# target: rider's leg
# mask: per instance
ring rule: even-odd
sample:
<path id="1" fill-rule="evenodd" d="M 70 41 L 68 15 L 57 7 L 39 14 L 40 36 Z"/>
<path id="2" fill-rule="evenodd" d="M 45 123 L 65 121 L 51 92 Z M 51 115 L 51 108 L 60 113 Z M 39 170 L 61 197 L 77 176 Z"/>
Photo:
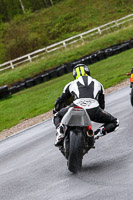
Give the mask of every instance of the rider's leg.
<path id="1" fill-rule="evenodd" d="M 88 113 L 92 121 L 100 123 L 105 123 L 95 131 L 95 134 L 99 134 L 97 133 L 104 135 L 106 135 L 106 133 L 109 133 L 116 130 L 119 126 L 119 122 L 118 119 L 113 116 L 107 112 L 103 110 L 99 107 L 98 108 L 90 109 L 92 110 L 87 110 Z"/>
<path id="2" fill-rule="evenodd" d="M 57 129 L 60 125 L 61 121 L 63 117 L 66 113 L 68 111 L 69 107 L 65 107 L 64 109 L 63 107 L 60 111 L 55 114 L 53 118 L 53 122 Z"/>
<path id="3" fill-rule="evenodd" d="M 57 133 L 56 132 L 56 137 L 55 146 L 60 146 L 61 145 L 64 138 L 64 127 L 61 123 L 61 121 L 63 117 L 68 110 L 68 107 L 64 108 L 62 108 L 59 112 L 54 115 L 53 121 L 56 127 Z"/>

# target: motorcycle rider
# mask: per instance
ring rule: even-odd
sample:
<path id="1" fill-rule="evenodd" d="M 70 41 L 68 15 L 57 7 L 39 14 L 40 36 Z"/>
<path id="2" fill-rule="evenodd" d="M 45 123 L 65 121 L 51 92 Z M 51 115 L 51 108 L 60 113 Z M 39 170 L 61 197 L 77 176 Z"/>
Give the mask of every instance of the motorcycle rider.
<path id="1" fill-rule="evenodd" d="M 68 106 L 64 108 L 63 107 L 66 101 L 72 97 L 73 97 L 74 100 L 82 98 L 89 98 L 97 100 L 97 101 L 96 105 L 92 108 L 91 109 L 87 109 L 87 113 L 89 114 L 91 121 L 93 121 L 99 123 L 104 123 L 103 125 L 96 130 L 94 134 L 100 136 L 102 136 L 115 130 L 119 125 L 119 120 L 104 110 L 105 106 L 104 93 L 104 89 L 102 84 L 95 79 L 93 79 L 90 75 L 90 71 L 88 67 L 86 65 L 82 64 L 77 64 L 73 69 L 73 75 L 75 80 L 69 83 L 65 86 L 62 94 L 55 102 L 55 107 L 54 111 L 57 113 L 54 116 L 53 121 L 57 129 L 55 146 L 59 146 L 61 145 L 64 138 L 64 127 L 61 123 L 61 120 L 65 114 L 68 110 L 70 106 L 74 106 L 74 102 Z"/>

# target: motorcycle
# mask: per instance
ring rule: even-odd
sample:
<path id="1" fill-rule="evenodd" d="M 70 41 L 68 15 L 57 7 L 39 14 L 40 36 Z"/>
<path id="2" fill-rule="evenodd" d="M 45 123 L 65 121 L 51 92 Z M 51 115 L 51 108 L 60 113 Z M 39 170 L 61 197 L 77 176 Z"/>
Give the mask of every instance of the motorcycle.
<path id="1" fill-rule="evenodd" d="M 78 99 L 74 101 L 74 107 L 70 107 L 67 112 L 63 117 L 61 123 L 63 126 L 65 135 L 64 140 L 61 146 L 59 146 L 59 149 L 63 155 L 64 155 L 67 160 L 67 162 L 68 170 L 74 173 L 78 172 L 82 167 L 82 163 L 83 157 L 91 148 L 95 148 L 94 145 L 95 142 L 94 133 L 92 129 L 92 124 L 89 116 L 86 110 L 86 109 L 91 108 L 95 105 L 95 106 L 99 103 L 94 99 L 87 99 L 83 98 L 85 99 Z M 98 139 L 98 136 L 95 138 Z"/>
<path id="2" fill-rule="evenodd" d="M 132 107 L 133 105 L 133 68 L 132 68 L 130 73 L 125 74 L 128 76 L 130 76 L 130 89 L 131 87 L 130 100 Z"/>

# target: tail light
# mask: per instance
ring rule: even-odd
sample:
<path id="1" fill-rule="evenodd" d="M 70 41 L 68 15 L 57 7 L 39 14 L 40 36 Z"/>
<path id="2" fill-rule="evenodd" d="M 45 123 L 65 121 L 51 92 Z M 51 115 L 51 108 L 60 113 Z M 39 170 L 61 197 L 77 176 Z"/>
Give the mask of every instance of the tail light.
<path id="1" fill-rule="evenodd" d="M 83 108 L 78 106 L 74 106 L 73 109 L 75 111 L 79 111 L 83 109 Z"/>
<path id="2" fill-rule="evenodd" d="M 88 126 L 88 130 L 92 130 L 92 124 Z"/>

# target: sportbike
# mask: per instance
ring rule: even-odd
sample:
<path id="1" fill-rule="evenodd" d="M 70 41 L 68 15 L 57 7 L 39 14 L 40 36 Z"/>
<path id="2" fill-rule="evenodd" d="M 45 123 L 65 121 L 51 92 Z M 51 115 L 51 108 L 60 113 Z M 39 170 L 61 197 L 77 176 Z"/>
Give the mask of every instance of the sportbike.
<path id="1" fill-rule="evenodd" d="M 59 146 L 59 150 L 60 150 L 67 160 L 67 162 L 68 170 L 74 173 L 78 171 L 82 168 L 82 164 L 83 156 L 92 148 L 94 148 L 94 144 L 95 140 L 94 137 L 94 133 L 92 129 L 92 124 L 89 116 L 86 110 L 86 109 L 94 107 L 99 103 L 94 99 L 88 99 L 83 98 L 85 99 L 78 99 L 74 101 L 74 107 L 70 107 L 67 112 L 62 119 L 61 124 L 63 125 L 64 129 L 65 136 L 63 142 L 61 146 Z M 96 136 L 96 139 L 98 139 L 98 136 Z"/>
<path id="2" fill-rule="evenodd" d="M 132 68 L 130 73 L 125 74 L 128 76 L 130 76 L 130 86 L 131 90 L 130 97 L 131 104 L 133 107 L 133 68 Z"/>

